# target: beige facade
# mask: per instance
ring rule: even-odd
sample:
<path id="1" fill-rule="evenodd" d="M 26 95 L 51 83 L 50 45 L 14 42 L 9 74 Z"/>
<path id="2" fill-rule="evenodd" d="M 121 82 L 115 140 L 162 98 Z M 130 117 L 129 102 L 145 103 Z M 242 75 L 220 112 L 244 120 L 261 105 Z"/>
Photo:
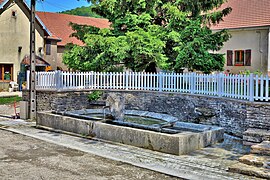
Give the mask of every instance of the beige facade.
<path id="1" fill-rule="evenodd" d="M 10 80 L 17 81 L 17 75 L 22 69 L 21 63 L 24 57 L 30 54 L 30 24 L 29 20 L 30 14 L 30 10 L 23 1 L 14 1 L 7 2 L 0 11 L 0 81 L 6 81 L 3 74 L 3 71 L 10 71 L 12 76 Z M 57 69 L 57 43 L 60 39 L 45 39 L 49 36 L 49 32 L 38 18 L 36 21 L 36 49 L 35 47 L 36 54 L 48 62 L 51 66 L 52 71 Z M 49 54 L 46 53 L 46 47 L 50 48 Z M 50 47 L 45 45 L 50 41 Z"/>
<path id="2" fill-rule="evenodd" d="M 263 74 L 267 74 L 270 70 L 268 67 L 270 65 L 270 61 L 268 57 L 268 53 L 269 35 L 269 29 L 267 28 L 247 28 L 245 29 L 241 29 L 229 30 L 230 33 L 232 37 L 225 43 L 223 48 L 218 52 L 220 53 L 224 53 L 225 59 L 226 59 L 224 69 L 226 72 L 227 70 L 231 73 L 237 74 L 245 71 L 256 72 L 262 72 Z M 242 66 L 236 65 L 236 51 L 241 51 L 241 50 L 245 51 L 246 50 L 251 50 L 251 65 L 249 66 L 245 66 L 247 65 Z M 232 50 L 233 54 L 232 55 L 232 66 L 227 66 L 227 52 L 228 50 Z"/>
<path id="3" fill-rule="evenodd" d="M 30 45 L 30 33 L 29 35 L 30 29 L 29 18 L 26 16 L 30 14 L 23 5 L 19 5 L 15 3 L 11 3 L 8 8 L 0 14 L 0 64 L 9 64 L 13 65 L 12 72 L 13 78 L 16 82 L 16 76 L 20 70 L 20 64 L 25 55 L 29 55 L 30 49 L 29 51 Z M 36 33 L 36 52 L 39 48 L 43 48 L 44 44 L 44 32 L 40 26 L 37 26 Z"/>
<path id="4" fill-rule="evenodd" d="M 66 49 L 65 46 L 58 46 L 57 51 L 57 55 L 58 61 L 57 62 L 57 66 L 62 68 L 64 70 L 68 70 L 67 66 L 62 62 L 63 57 L 63 53 L 64 53 Z"/>
<path id="5" fill-rule="evenodd" d="M 43 55 L 44 53 L 43 57 L 51 66 L 52 71 L 53 70 L 56 70 L 58 66 L 58 57 L 57 50 L 58 46 L 57 45 L 57 41 L 55 40 L 50 40 L 52 39 L 46 41 L 50 41 L 51 43 L 50 50 L 50 54 L 46 54 L 46 46 L 44 46 L 44 51 Z"/>

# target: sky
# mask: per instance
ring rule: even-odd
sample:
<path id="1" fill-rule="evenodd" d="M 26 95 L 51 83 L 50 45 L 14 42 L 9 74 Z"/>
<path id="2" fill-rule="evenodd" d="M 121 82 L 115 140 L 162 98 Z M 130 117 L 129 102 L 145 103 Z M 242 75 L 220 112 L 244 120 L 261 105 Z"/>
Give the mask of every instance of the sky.
<path id="1" fill-rule="evenodd" d="M 76 8 L 77 7 L 85 6 L 89 6 L 89 3 L 86 2 L 86 0 L 51 0 L 36 0 L 37 3 L 36 8 L 37 11 L 55 12 L 59 12 Z M 27 3 L 30 4 L 30 1 L 32 0 L 26 0 Z"/>

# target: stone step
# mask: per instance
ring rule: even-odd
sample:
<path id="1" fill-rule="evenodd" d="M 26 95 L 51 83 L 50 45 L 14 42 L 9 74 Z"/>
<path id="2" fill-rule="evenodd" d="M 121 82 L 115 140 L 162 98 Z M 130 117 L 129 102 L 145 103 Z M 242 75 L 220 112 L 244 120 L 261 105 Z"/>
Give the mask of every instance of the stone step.
<path id="1" fill-rule="evenodd" d="M 270 131 L 265 129 L 258 129 L 254 128 L 250 128 L 246 130 L 243 134 L 243 139 L 244 143 L 247 142 L 246 144 L 251 143 L 251 144 L 254 143 L 261 143 L 263 141 L 270 141 Z"/>
<path id="2" fill-rule="evenodd" d="M 251 153 L 256 154 L 258 154 L 270 156 L 270 141 L 263 141 L 262 143 L 255 145 L 251 146 Z"/>
<path id="3" fill-rule="evenodd" d="M 244 163 L 244 164 L 258 167 L 262 167 L 269 168 L 270 156 L 265 156 L 254 154 L 248 154 L 250 155 L 245 155 L 239 158 L 239 162 Z"/>
<path id="4" fill-rule="evenodd" d="M 228 168 L 228 171 L 231 172 L 247 175 L 255 177 L 260 178 L 270 179 L 270 170 L 265 168 L 260 167 L 256 167 L 248 165 L 241 163 L 237 163 L 233 165 Z"/>

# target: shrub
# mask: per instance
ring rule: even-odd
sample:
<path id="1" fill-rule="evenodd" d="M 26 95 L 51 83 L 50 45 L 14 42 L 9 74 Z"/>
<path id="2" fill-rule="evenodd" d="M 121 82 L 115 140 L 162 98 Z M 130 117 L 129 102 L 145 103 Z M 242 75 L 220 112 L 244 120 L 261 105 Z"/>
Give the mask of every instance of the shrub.
<path id="1" fill-rule="evenodd" d="M 88 95 L 88 100 L 91 101 L 96 101 L 97 100 L 102 96 L 103 92 L 101 91 L 93 91 L 92 93 Z"/>

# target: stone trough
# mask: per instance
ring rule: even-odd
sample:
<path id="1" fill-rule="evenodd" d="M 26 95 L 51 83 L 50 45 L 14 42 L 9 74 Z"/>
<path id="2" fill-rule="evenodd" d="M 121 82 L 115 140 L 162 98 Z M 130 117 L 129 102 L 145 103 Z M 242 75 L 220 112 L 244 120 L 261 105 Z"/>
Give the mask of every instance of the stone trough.
<path id="1" fill-rule="evenodd" d="M 90 136 L 94 138 L 125 144 L 171 154 L 180 155 L 189 153 L 193 151 L 216 143 L 222 141 L 224 132 L 223 128 L 205 125 L 201 125 L 192 123 L 179 122 L 177 118 L 169 115 L 143 111 L 129 110 L 125 110 L 125 116 L 129 115 L 141 117 L 154 118 L 162 121 L 168 124 L 168 123 L 173 122 L 174 124 L 173 129 L 165 128 L 158 132 L 157 129 L 161 127 L 155 124 L 150 126 L 146 125 L 140 125 L 132 123 L 125 123 L 117 124 L 117 120 L 115 123 L 105 123 L 103 118 L 91 116 L 95 114 L 103 114 L 104 109 L 86 109 L 84 110 L 78 110 L 61 113 L 43 112 L 38 112 L 37 119 L 37 127 L 41 128 L 64 131 L 86 136 Z"/>

